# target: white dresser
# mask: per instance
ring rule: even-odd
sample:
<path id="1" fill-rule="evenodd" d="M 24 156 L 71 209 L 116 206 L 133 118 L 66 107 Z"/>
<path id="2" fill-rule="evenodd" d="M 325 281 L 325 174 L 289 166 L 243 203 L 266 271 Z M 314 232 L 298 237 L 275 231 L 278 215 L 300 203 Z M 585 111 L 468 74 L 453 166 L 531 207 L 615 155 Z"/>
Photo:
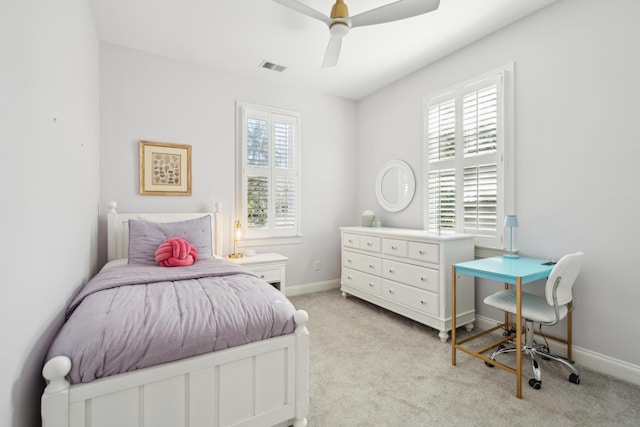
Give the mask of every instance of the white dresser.
<path id="1" fill-rule="evenodd" d="M 439 330 L 439 338 L 446 343 L 451 329 L 451 284 L 452 264 L 474 259 L 474 236 L 457 234 L 435 234 L 420 230 L 392 228 L 354 227 L 341 227 L 342 257 L 341 290 L 344 298 L 350 294 Z M 474 290 L 472 278 L 462 275 L 457 280 L 457 325 L 472 330 L 475 317 Z"/>

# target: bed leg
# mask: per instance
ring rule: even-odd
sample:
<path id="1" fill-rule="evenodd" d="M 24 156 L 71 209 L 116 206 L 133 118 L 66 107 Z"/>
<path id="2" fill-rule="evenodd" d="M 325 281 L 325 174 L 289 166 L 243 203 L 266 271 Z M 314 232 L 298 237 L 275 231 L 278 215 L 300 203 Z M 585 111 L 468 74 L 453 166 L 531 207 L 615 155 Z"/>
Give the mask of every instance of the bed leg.
<path id="1" fill-rule="evenodd" d="M 48 361 L 45 365 L 42 371 L 43 376 L 48 382 L 41 399 L 41 414 L 43 427 L 69 427 L 69 390 L 70 384 L 65 378 L 71 370 L 71 362 L 69 358 L 65 356 L 58 356 Z"/>
<path id="2" fill-rule="evenodd" d="M 298 310 L 294 315 L 294 320 L 296 324 L 295 334 L 296 336 L 296 409 L 294 423 L 294 427 L 306 427 L 309 404 L 309 332 L 306 326 L 309 317 L 307 312 L 303 310 Z"/>

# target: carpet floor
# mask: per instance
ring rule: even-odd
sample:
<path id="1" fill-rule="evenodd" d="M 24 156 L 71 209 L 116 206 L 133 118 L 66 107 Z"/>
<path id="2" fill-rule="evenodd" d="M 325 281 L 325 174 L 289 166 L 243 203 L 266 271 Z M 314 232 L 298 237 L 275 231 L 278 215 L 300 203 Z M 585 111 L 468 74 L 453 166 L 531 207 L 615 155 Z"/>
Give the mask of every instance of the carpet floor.
<path id="1" fill-rule="evenodd" d="M 523 395 L 521 400 L 515 397 L 515 376 L 500 369 L 487 367 L 483 362 L 458 351 L 457 366 L 451 366 L 451 342 L 442 343 L 433 329 L 351 296 L 344 299 L 338 290 L 289 297 L 296 307 L 309 312 L 310 350 L 310 411 L 308 419 L 310 427 L 365 426 L 612 426 L 640 426 L 640 387 L 576 366 L 580 372 L 580 385 L 568 382 L 569 369 L 551 361 L 541 361 L 542 387 L 539 391 L 530 388 L 527 382 L 532 375 L 530 361 L 523 357 Z M 506 355 L 500 360 L 509 365 L 510 355 Z M 462 327 L 458 332 L 461 338 L 467 333 Z"/>

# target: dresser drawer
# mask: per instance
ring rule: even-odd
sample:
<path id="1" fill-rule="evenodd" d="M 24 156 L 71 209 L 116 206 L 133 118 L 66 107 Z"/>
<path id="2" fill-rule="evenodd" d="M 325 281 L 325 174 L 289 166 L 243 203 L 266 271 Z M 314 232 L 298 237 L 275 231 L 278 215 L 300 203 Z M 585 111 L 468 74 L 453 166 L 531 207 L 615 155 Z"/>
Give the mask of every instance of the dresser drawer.
<path id="1" fill-rule="evenodd" d="M 370 275 L 354 270 L 347 268 L 342 268 L 342 283 L 355 287 L 376 295 L 381 295 L 382 291 L 382 278 Z"/>
<path id="2" fill-rule="evenodd" d="M 344 251 L 343 254 L 342 265 L 345 267 L 361 271 L 366 273 L 380 276 L 382 272 L 382 260 L 379 258 L 348 251 Z"/>
<path id="3" fill-rule="evenodd" d="M 360 236 L 355 234 L 348 233 L 344 233 L 343 238 L 343 244 L 345 247 L 358 248 L 360 247 Z"/>
<path id="4" fill-rule="evenodd" d="M 408 241 L 403 240 L 388 239 L 386 238 L 382 240 L 382 253 L 384 254 L 396 256 L 406 258 L 408 254 Z"/>
<path id="5" fill-rule="evenodd" d="M 383 278 L 406 284 L 436 293 L 439 293 L 439 271 L 434 269 L 427 268 L 384 259 L 383 262 Z"/>
<path id="6" fill-rule="evenodd" d="M 381 237 L 376 237 L 361 235 L 360 238 L 360 249 L 374 252 L 379 253 L 381 252 Z"/>
<path id="7" fill-rule="evenodd" d="M 408 244 L 408 257 L 412 259 L 438 264 L 439 262 L 439 244 L 417 242 L 413 242 L 409 241 Z"/>
<path id="8" fill-rule="evenodd" d="M 382 296 L 387 299 L 403 305 L 407 306 L 424 313 L 435 316 L 439 315 L 439 305 L 438 295 L 431 292 L 394 282 L 384 279 L 382 285 Z"/>

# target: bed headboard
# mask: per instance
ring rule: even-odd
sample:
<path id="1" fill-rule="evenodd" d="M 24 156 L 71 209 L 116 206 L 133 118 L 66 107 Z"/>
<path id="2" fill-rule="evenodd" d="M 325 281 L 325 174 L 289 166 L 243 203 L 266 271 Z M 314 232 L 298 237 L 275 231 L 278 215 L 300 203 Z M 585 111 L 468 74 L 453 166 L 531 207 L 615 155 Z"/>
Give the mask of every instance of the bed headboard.
<path id="1" fill-rule="evenodd" d="M 209 213 L 156 213 L 152 214 L 146 213 L 117 213 L 117 203 L 113 201 L 108 203 L 109 209 L 107 216 L 108 261 L 128 257 L 128 234 L 129 236 L 128 223 L 129 219 L 142 219 L 155 220 L 159 222 L 165 222 L 187 220 L 201 217 Z M 222 239 L 223 235 L 222 230 L 222 207 L 221 203 L 216 203 L 213 214 L 211 212 L 212 224 L 212 244 L 213 254 L 217 256 L 222 256 Z"/>

